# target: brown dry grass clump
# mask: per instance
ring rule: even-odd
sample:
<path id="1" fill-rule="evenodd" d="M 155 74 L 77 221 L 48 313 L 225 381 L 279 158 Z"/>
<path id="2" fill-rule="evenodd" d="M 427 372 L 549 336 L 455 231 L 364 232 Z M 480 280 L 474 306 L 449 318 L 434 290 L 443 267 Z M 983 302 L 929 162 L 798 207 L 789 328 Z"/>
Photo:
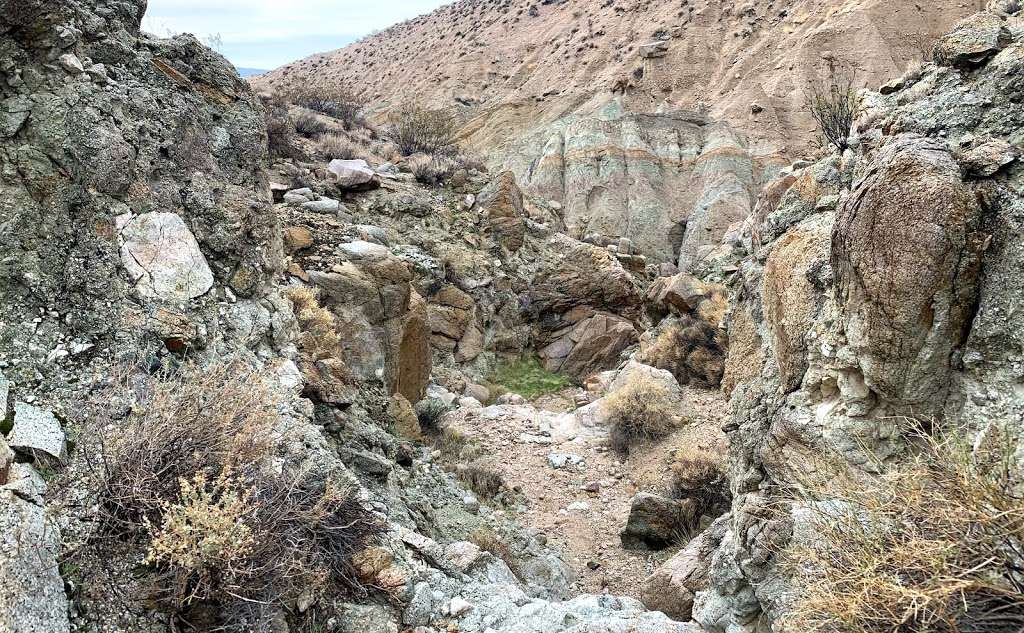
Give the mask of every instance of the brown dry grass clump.
<path id="1" fill-rule="evenodd" d="M 610 422 L 610 437 L 612 448 L 620 455 L 627 456 L 633 446 L 642 442 L 660 439 L 668 435 L 677 428 L 678 424 L 674 409 L 675 405 L 674 399 L 669 389 L 646 374 L 638 372 L 631 376 L 626 385 L 604 398 Z"/>
<path id="2" fill-rule="evenodd" d="M 641 354 L 640 361 L 671 372 L 680 385 L 692 384 L 703 387 L 714 388 L 720 385 L 724 374 L 726 349 L 725 334 L 722 330 L 705 321 L 685 315 L 664 327 L 651 346 Z"/>
<path id="3" fill-rule="evenodd" d="M 450 156 L 441 155 L 416 154 L 408 159 L 407 164 L 410 171 L 419 183 L 435 186 L 449 180 L 460 167 L 458 161 Z"/>
<path id="4" fill-rule="evenodd" d="M 457 473 L 460 480 L 473 491 L 486 498 L 493 498 L 499 494 L 504 486 L 503 476 L 494 468 L 484 460 L 477 459 L 465 465 L 460 465 L 457 469 Z"/>
<path id="5" fill-rule="evenodd" d="M 320 137 L 316 145 L 316 150 L 321 157 L 328 161 L 336 159 L 348 160 L 355 159 L 365 159 L 368 153 L 357 143 L 345 135 L 337 133 L 327 133 Z"/>
<path id="6" fill-rule="evenodd" d="M 341 340 L 337 330 L 336 317 L 332 312 L 320 305 L 318 289 L 307 286 L 292 286 L 285 291 L 285 295 L 291 303 L 302 330 L 302 351 L 312 360 L 338 357 L 341 353 Z"/>
<path id="7" fill-rule="evenodd" d="M 315 598 L 343 593 L 365 595 L 351 561 L 383 528 L 342 485 L 289 468 L 273 468 L 273 449 L 287 431 L 278 427 L 277 403 L 267 385 L 272 378 L 243 362 L 231 360 L 205 366 L 189 364 L 151 376 L 137 373 L 118 381 L 91 406 L 101 455 L 93 476 L 97 529 L 91 541 L 102 561 L 106 545 L 137 542 L 144 551 L 143 578 L 150 594 L 133 598 L 149 600 L 170 613 L 177 625 L 215 630 L 260 630 L 274 611 L 291 609 L 302 594 Z"/>
<path id="8" fill-rule="evenodd" d="M 672 475 L 670 490 L 671 496 L 676 499 L 692 499 L 698 505 L 698 514 L 719 514 L 727 510 L 731 495 L 729 478 L 723 458 L 712 453 L 695 447 L 686 447 L 678 450 L 671 467 Z"/>
<path id="9" fill-rule="evenodd" d="M 1006 434 L 987 451 L 975 451 L 965 437 L 955 433 L 941 437 L 921 436 L 921 451 L 914 459 L 862 482 L 843 475 L 809 485 L 805 501 L 814 511 L 817 536 L 814 542 L 791 545 L 784 555 L 787 569 L 799 582 L 790 612 L 783 619 L 785 631 L 813 633 L 874 633 L 882 631 L 904 633 L 1018 633 L 1024 629 L 1024 502 L 1019 479 L 1014 479 L 1013 455 L 1017 441 Z"/>

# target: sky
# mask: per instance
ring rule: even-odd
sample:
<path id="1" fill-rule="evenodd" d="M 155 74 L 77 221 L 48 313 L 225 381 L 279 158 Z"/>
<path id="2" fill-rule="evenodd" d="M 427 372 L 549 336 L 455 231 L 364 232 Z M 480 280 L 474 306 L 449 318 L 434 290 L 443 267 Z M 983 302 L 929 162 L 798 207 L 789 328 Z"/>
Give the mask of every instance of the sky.
<path id="1" fill-rule="evenodd" d="M 372 32 L 431 11 L 452 0 L 150 0 L 143 24 L 143 29 L 162 36 L 184 32 L 192 33 L 206 41 L 210 35 L 219 35 L 222 43 L 220 51 L 238 67 L 271 69 L 312 54 L 340 48 Z"/>

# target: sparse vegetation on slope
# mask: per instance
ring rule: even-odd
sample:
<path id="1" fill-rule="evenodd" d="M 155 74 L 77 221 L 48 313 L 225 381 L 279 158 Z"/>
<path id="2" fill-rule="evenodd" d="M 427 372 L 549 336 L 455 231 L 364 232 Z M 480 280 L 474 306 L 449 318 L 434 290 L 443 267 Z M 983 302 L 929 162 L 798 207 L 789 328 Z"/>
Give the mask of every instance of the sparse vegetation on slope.
<path id="1" fill-rule="evenodd" d="M 98 525 L 95 546 L 102 549 L 108 539 L 142 543 L 145 550 L 145 573 L 157 602 L 183 624 L 216 610 L 216 625 L 226 630 L 253 630 L 263 626 L 268 607 L 288 609 L 303 592 L 313 597 L 344 591 L 366 593 L 351 563 L 352 556 L 366 546 L 382 528 L 341 483 L 320 479 L 305 472 L 271 467 L 275 439 L 288 430 L 277 428 L 277 405 L 267 386 L 271 378 L 237 360 L 204 367 L 190 364 L 140 381 L 135 377 L 114 386 L 95 407 L 102 454 L 95 490 Z M 116 422 L 110 419 L 111 403 L 128 408 L 128 418 Z"/>
<path id="2" fill-rule="evenodd" d="M 1009 633 L 1024 630 L 1024 495 L 1012 473 L 1014 439 L 998 432 L 976 451 L 962 434 L 954 433 L 936 437 L 920 434 L 921 452 L 905 463 L 887 468 L 882 475 L 857 480 L 845 475 L 825 479 L 828 469 L 821 469 L 812 483 L 805 504 L 812 513 L 817 535 L 813 541 L 797 543 L 786 552 L 789 570 L 799 585 L 792 610 L 785 619 L 786 631 L 833 633 L 875 633 L 879 631 L 934 633 Z"/>
<path id="3" fill-rule="evenodd" d="M 533 399 L 546 394 L 556 392 L 570 385 L 570 379 L 566 376 L 548 371 L 536 357 L 526 356 L 499 365 L 488 380 L 494 385 L 509 392 L 518 394 L 528 399 Z"/>

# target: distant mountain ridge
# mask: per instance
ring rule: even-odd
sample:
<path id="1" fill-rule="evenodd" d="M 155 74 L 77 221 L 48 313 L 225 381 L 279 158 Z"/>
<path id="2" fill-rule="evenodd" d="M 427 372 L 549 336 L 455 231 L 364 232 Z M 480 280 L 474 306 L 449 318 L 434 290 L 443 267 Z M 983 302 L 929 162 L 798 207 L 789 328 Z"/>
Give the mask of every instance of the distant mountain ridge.
<path id="1" fill-rule="evenodd" d="M 235 67 L 240 77 L 246 78 L 262 74 L 269 71 L 266 69 L 260 69 L 244 67 Z"/>
<path id="2" fill-rule="evenodd" d="M 892 2 L 888 0 L 753 0 L 740 4 L 715 0 L 689 0 L 681 4 L 644 0 L 570 0 L 537 3 L 532 0 L 461 0 L 335 51 L 313 55 L 260 76 L 254 84 L 263 89 L 298 84 L 340 84 L 362 95 L 372 107 L 384 109 L 409 102 L 460 109 L 466 116 L 478 115 L 467 140 L 488 151 L 566 113 L 591 110 L 617 92 L 629 112 L 695 110 L 725 121 L 747 135 L 759 153 L 799 154 L 813 136 L 813 123 L 803 110 L 803 88 L 809 79 L 821 75 L 829 63 L 850 64 L 865 87 L 876 87 L 902 73 L 909 62 L 927 57 L 933 41 L 959 19 L 982 8 L 977 1 L 938 0 L 928 3 Z"/>

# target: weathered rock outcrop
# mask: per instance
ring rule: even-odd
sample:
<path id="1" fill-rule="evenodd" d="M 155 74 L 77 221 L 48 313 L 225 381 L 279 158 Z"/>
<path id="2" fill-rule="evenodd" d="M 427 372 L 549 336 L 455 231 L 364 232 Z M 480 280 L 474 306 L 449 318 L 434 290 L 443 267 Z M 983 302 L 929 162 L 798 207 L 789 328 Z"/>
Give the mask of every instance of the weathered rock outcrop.
<path id="1" fill-rule="evenodd" d="M 1020 378 L 1022 322 L 1010 304 L 1021 300 L 1021 215 L 1024 210 L 1024 172 L 1015 152 L 1024 120 L 1020 106 L 1024 85 L 1017 79 L 1024 69 L 1020 29 L 993 14 L 967 19 L 937 45 L 937 62 L 883 94 L 866 94 L 853 150 L 786 174 L 768 189 L 744 227 L 742 241 L 747 254 L 735 279 L 736 295 L 729 320 L 730 352 L 726 375 L 734 413 L 729 427 L 734 497 L 732 517 L 711 561 L 708 586 L 697 592 L 692 616 L 708 631 L 767 631 L 784 611 L 792 580 L 778 566 L 777 554 L 792 538 L 813 538 L 814 530 L 798 507 L 778 513 L 793 501 L 775 490 L 806 475 L 820 459 L 834 460 L 852 472 L 872 472 L 901 459 L 909 442 L 898 419 L 909 418 L 955 426 L 980 438 L 999 430 L 1019 439 L 1024 402 L 1013 383 Z M 1024 459 L 1011 467 L 1024 473 Z"/>
<path id="2" fill-rule="evenodd" d="M 5 194 L 0 202 L 0 319 L 4 324 L 0 356 L 15 365 L 9 376 L 17 381 L 39 370 L 44 376 L 59 374 L 75 348 L 102 352 L 115 336 L 161 342 L 174 338 L 161 311 L 176 312 L 179 325 L 171 329 L 189 331 L 188 345 L 208 344 L 231 334 L 220 324 L 219 305 L 259 312 L 271 278 L 279 270 L 281 246 L 261 164 L 266 152 L 262 108 L 251 89 L 238 78 L 231 65 L 188 35 L 160 41 L 138 32 L 145 2 L 102 0 L 91 3 L 7 0 L 0 5 L 0 182 Z M 61 362 L 43 363 L 54 352 Z"/>
<path id="3" fill-rule="evenodd" d="M 537 197 L 557 201 L 570 234 L 580 238 L 591 233 L 630 240 L 639 252 L 655 262 L 678 262 L 681 269 L 688 269 L 719 244 L 728 226 L 744 219 L 750 212 L 758 178 L 753 160 L 743 138 L 724 125 L 694 113 L 629 114 L 619 101 L 612 101 L 590 113 L 572 114 L 519 141 L 507 165 L 518 174 L 525 189 Z"/>

